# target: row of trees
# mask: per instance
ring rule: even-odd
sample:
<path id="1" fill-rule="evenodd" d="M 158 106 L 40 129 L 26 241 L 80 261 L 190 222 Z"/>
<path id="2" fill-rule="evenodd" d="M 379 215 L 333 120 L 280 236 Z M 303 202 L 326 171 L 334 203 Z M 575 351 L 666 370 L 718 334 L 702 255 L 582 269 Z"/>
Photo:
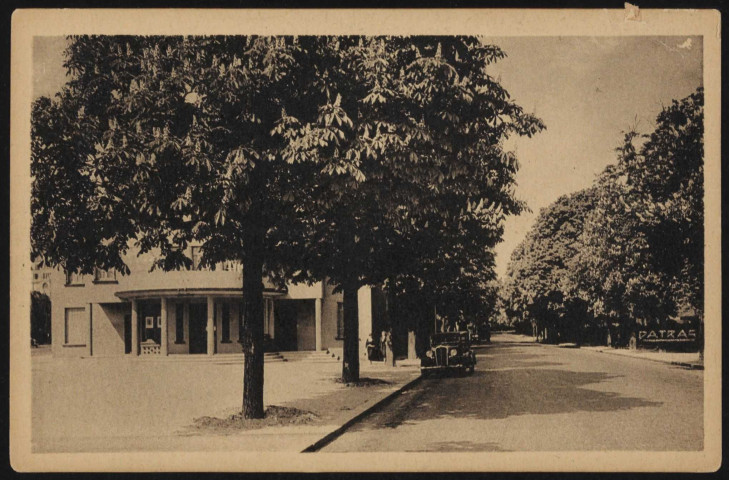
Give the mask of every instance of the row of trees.
<path id="1" fill-rule="evenodd" d="M 493 298 L 484 287 L 494 276 L 493 246 L 502 238 L 504 216 L 520 213 L 524 207 L 512 192 L 518 160 L 501 146 L 509 135 L 532 135 L 544 128 L 541 121 L 523 111 L 486 69 L 505 53 L 472 37 L 70 37 L 65 64 L 71 79 L 55 99 L 41 98 L 32 106 L 33 252 L 49 264 L 88 274 L 96 267 L 129 272 L 123 258 L 130 250 L 156 253 L 155 268 L 170 270 L 191 265 L 184 248 L 192 242 L 202 243 L 203 265 L 234 259 L 244 263 L 244 415 L 249 419 L 263 417 L 263 276 L 282 282 L 328 280 L 344 295 L 344 344 L 342 378 L 348 382 L 359 378 L 357 290 L 364 285 L 385 285 L 388 295 L 422 307 L 406 317 L 414 329 L 429 310 L 470 298 L 469 314 L 493 306 Z"/>
<path id="2" fill-rule="evenodd" d="M 617 327 L 611 333 L 619 337 L 618 342 L 626 343 L 635 331 L 636 324 L 653 325 L 676 315 L 679 308 L 690 307 L 703 322 L 704 211 L 703 206 L 703 89 L 699 88 L 696 92 L 664 109 L 657 118 L 655 131 L 642 137 L 635 131 L 626 132 L 622 146 L 617 149 L 617 162 L 608 166 L 590 188 L 560 198 L 553 204 L 541 211 L 535 224 L 523 242 L 513 252 L 502 292 L 503 306 L 510 318 L 535 327 L 533 333 L 546 341 L 583 341 L 587 331 L 593 341 L 604 341 L 609 327 Z"/>

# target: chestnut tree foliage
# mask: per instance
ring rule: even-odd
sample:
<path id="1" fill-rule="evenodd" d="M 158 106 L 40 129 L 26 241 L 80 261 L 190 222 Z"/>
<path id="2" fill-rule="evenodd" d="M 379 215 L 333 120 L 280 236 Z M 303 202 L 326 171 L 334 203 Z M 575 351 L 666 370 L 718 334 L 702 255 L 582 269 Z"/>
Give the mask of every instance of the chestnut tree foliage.
<path id="1" fill-rule="evenodd" d="M 593 211 L 597 200 L 595 187 L 560 197 L 556 202 L 543 209 L 524 240 L 514 249 L 507 271 L 507 276 L 502 292 L 508 313 L 532 324 L 537 337 L 546 341 L 555 341 L 558 334 L 573 333 L 576 325 L 583 320 L 583 301 L 573 282 L 574 259 L 582 247 L 581 242 L 586 217 Z"/>
<path id="2" fill-rule="evenodd" d="M 415 280 L 414 284 L 436 297 L 442 292 L 463 291 L 462 283 L 475 290 L 481 279 L 493 277 L 493 246 L 502 236 L 504 215 L 519 214 L 523 206 L 513 195 L 514 176 L 518 168 L 516 157 L 501 146 L 511 134 L 532 136 L 544 127 L 540 120 L 524 112 L 486 71 L 487 65 L 505 56 L 498 47 L 482 44 L 478 38 L 448 37 L 375 37 L 367 38 L 338 38 L 328 45 L 336 62 L 322 65 L 317 75 L 325 86 L 330 102 L 321 108 L 316 122 L 302 123 L 299 118 L 286 118 L 292 126 L 284 155 L 294 159 L 321 162 L 328 164 L 327 207 L 310 215 L 314 220 L 303 259 L 302 273 L 315 278 L 329 278 L 344 294 L 344 321 L 345 335 L 343 376 L 346 380 L 358 377 L 356 291 L 361 285 L 386 283 L 388 290 L 394 290 L 399 279 Z"/>
<path id="3" fill-rule="evenodd" d="M 525 240 L 512 255 L 506 286 L 502 292 L 514 315 L 540 323 L 546 322 L 569 337 L 588 323 L 617 325 L 622 342 L 627 341 L 638 322 L 645 325 L 654 325 L 676 314 L 680 307 L 691 307 L 703 320 L 704 215 L 703 194 L 703 89 L 699 88 L 696 92 L 664 109 L 657 117 L 655 131 L 643 136 L 632 130 L 625 134 L 623 143 L 617 150 L 617 162 L 609 166 L 599 175 L 591 189 L 560 199 L 544 211 Z M 570 222 L 569 235 L 558 235 L 553 238 L 553 245 L 545 241 L 544 234 L 554 234 L 550 226 L 563 217 Z M 564 314 L 569 303 L 584 320 L 574 325 Z"/>
<path id="4" fill-rule="evenodd" d="M 53 265 L 88 274 L 97 266 L 128 272 L 123 256 L 131 251 L 156 253 L 155 267 L 168 270 L 190 266 L 185 247 L 192 242 L 201 242 L 204 265 L 233 259 L 243 261 L 245 363 L 243 410 L 246 417 L 263 416 L 263 337 L 262 280 L 265 275 L 282 282 L 328 280 L 344 293 L 345 327 L 343 378 L 349 382 L 359 377 L 357 288 L 406 275 L 423 288 L 458 289 L 494 275 L 491 248 L 501 236 L 504 215 L 518 214 L 524 206 L 512 194 L 517 160 L 501 146 L 508 135 L 533 135 L 544 127 L 540 121 L 522 110 L 487 72 L 487 66 L 505 55 L 501 50 L 471 37 L 157 37 L 85 36 L 71 38 L 65 64 L 72 78 L 54 100 L 42 98 L 33 105 L 33 252 Z"/>

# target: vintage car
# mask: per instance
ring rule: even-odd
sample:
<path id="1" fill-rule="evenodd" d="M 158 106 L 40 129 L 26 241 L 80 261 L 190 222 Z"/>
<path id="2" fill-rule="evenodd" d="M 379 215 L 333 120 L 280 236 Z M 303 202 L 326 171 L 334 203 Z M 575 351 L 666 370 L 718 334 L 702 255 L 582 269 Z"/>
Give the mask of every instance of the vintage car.
<path id="1" fill-rule="evenodd" d="M 462 373 L 468 372 L 473 373 L 476 362 L 476 356 L 471 348 L 469 332 L 465 331 L 453 332 L 435 333 L 431 338 L 431 347 L 425 353 L 421 360 L 421 371 L 424 376 L 436 371 L 446 371 L 450 370 Z"/>

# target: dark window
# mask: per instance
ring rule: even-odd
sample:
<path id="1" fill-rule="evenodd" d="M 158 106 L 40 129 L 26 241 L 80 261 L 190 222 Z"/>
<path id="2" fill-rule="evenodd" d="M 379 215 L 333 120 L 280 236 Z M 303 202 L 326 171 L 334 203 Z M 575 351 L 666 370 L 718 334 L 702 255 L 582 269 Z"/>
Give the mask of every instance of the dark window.
<path id="1" fill-rule="evenodd" d="M 344 321 L 343 302 L 337 302 L 337 339 L 341 339 L 344 338 Z"/>
<path id="2" fill-rule="evenodd" d="M 221 331 L 221 343 L 230 343 L 230 312 L 228 303 L 223 303 L 222 308 Z"/>
<path id="3" fill-rule="evenodd" d="M 184 304 L 178 303 L 176 306 L 176 328 L 175 343 L 181 344 L 185 343 L 184 338 Z"/>
<path id="4" fill-rule="evenodd" d="M 78 308 L 65 308 L 65 331 L 64 340 L 66 345 L 85 346 L 88 334 L 88 330 L 89 326 L 86 311 L 84 307 Z"/>

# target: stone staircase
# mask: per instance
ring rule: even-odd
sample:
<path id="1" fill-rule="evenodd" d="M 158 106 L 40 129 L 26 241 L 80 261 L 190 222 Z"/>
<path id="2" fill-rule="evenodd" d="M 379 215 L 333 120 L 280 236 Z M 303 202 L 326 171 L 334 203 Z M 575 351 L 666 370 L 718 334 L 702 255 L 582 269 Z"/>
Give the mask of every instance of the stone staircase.
<path id="1" fill-rule="evenodd" d="M 280 355 L 283 357 L 284 361 L 291 362 L 323 363 L 337 363 L 341 360 L 341 356 L 333 352 L 328 350 L 324 351 L 298 351 L 280 352 Z"/>
<path id="2" fill-rule="evenodd" d="M 283 362 L 288 361 L 278 352 L 267 352 L 265 353 L 264 354 L 264 362 L 267 363 Z"/>
<path id="3" fill-rule="evenodd" d="M 210 361 L 215 364 L 244 364 L 244 354 L 220 354 L 212 357 Z M 266 364 L 270 363 L 285 362 L 286 360 L 281 356 L 279 352 L 266 352 L 264 355 L 264 363 Z"/>
<path id="4" fill-rule="evenodd" d="M 264 353 L 264 363 L 293 362 L 324 363 L 337 363 L 341 361 L 341 349 L 338 351 L 334 350 L 318 351 L 299 351 L 277 352 L 268 352 Z M 229 353 L 227 354 L 218 354 L 210 356 L 205 354 L 195 355 L 171 355 L 163 357 L 158 355 L 151 355 L 139 356 L 135 358 L 138 361 L 164 361 L 185 362 L 208 363 L 224 365 L 239 364 L 243 364 L 245 356 L 241 353 Z"/>
<path id="5" fill-rule="evenodd" d="M 223 365 L 238 364 L 243 364 L 245 356 L 241 353 L 227 353 L 225 354 L 218 354 L 210 356 L 205 354 L 193 355 L 171 355 L 164 357 L 156 355 L 137 356 L 136 361 L 165 361 L 182 362 L 207 363 Z M 266 352 L 264 355 L 264 363 L 286 362 L 285 358 L 278 352 Z"/>

